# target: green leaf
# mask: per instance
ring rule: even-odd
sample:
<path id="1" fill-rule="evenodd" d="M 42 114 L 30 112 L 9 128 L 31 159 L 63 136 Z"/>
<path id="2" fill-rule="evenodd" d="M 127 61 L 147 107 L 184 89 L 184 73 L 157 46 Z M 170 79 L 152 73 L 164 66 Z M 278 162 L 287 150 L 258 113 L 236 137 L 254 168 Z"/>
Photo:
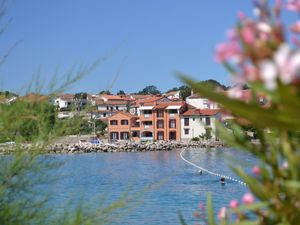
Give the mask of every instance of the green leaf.
<path id="1" fill-rule="evenodd" d="M 188 225 L 185 221 L 181 212 L 178 212 L 178 215 L 181 225 Z"/>
<path id="2" fill-rule="evenodd" d="M 212 200 L 212 197 L 210 193 L 208 193 L 207 198 L 207 207 L 208 223 L 210 225 L 216 225 L 215 221 L 214 212 Z"/>
<path id="3" fill-rule="evenodd" d="M 286 181 L 285 184 L 285 186 L 291 188 L 296 189 L 300 189 L 300 182 L 298 181 Z"/>

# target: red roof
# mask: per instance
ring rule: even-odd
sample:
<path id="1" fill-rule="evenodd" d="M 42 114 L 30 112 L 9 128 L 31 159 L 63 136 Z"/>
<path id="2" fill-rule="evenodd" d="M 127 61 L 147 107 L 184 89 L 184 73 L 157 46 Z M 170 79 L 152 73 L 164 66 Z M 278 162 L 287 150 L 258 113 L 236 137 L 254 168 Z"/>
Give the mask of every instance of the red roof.
<path id="1" fill-rule="evenodd" d="M 220 112 L 220 109 L 189 109 L 181 115 L 186 116 L 203 116 L 205 115 L 210 116 L 215 115 Z"/>
<path id="2" fill-rule="evenodd" d="M 111 119 L 111 118 L 116 116 L 120 114 L 121 114 L 129 118 L 133 118 L 136 117 L 136 116 L 130 113 L 126 112 L 118 111 L 120 112 L 118 112 L 115 114 L 107 118 L 110 119 Z"/>
<path id="3" fill-rule="evenodd" d="M 113 95 L 101 94 L 100 96 L 101 98 L 105 98 L 109 100 L 122 100 L 122 97 L 118 95 Z"/>
<path id="4" fill-rule="evenodd" d="M 155 105 L 154 110 L 157 109 L 164 109 L 169 106 L 182 106 L 186 103 L 185 102 L 179 101 L 175 102 L 160 102 Z"/>

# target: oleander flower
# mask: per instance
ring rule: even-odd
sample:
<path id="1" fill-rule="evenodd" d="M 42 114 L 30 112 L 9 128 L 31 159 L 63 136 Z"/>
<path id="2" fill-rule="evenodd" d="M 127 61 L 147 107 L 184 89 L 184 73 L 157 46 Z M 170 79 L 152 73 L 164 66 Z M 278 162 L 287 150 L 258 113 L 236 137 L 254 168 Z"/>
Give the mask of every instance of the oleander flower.
<path id="1" fill-rule="evenodd" d="M 238 201 L 236 200 L 231 200 L 229 205 L 231 209 L 236 209 L 238 206 Z"/>
<path id="2" fill-rule="evenodd" d="M 296 33 L 300 33 L 300 21 L 297 21 L 297 22 L 293 24 L 290 28 L 291 32 Z"/>
<path id="3" fill-rule="evenodd" d="M 229 42 L 227 42 L 217 45 L 216 50 L 216 59 L 217 61 L 222 63 L 232 59 L 239 60 L 241 55 L 241 49 L 238 43 L 233 41 Z"/>
<path id="4" fill-rule="evenodd" d="M 243 196 L 242 200 L 243 204 L 248 205 L 252 204 L 253 202 L 254 204 L 254 198 L 252 194 L 251 193 L 247 193 Z"/>
<path id="5" fill-rule="evenodd" d="M 274 55 L 273 60 L 263 60 L 260 64 L 260 71 L 261 77 L 265 84 L 268 89 L 273 90 L 276 88 L 277 84 L 276 79 L 278 78 L 285 84 L 289 84 L 295 80 L 299 80 L 300 70 L 300 51 L 292 51 L 289 45 L 285 43 L 280 46 Z"/>
<path id="6" fill-rule="evenodd" d="M 222 207 L 219 212 L 218 215 L 218 219 L 221 220 L 226 218 L 226 207 Z"/>
<path id="7" fill-rule="evenodd" d="M 235 99 L 240 99 L 242 95 L 242 89 L 241 87 L 237 85 L 238 86 L 235 86 L 229 89 L 227 93 L 228 97 Z"/>
<path id="8" fill-rule="evenodd" d="M 300 0 L 289 0 L 286 5 L 286 8 L 291 11 L 300 12 Z"/>
<path id="9" fill-rule="evenodd" d="M 256 175 L 260 175 L 261 174 L 261 170 L 259 166 L 254 166 L 252 169 L 252 173 Z"/>

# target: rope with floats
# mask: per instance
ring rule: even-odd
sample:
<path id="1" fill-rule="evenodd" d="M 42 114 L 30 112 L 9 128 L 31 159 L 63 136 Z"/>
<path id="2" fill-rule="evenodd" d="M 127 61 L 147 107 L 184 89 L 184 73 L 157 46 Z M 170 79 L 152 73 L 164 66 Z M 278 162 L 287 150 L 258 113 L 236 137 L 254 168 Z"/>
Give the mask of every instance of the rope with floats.
<path id="1" fill-rule="evenodd" d="M 224 175 L 213 172 L 206 169 L 197 165 L 196 164 L 189 161 L 183 157 L 183 153 L 188 149 L 184 148 L 181 152 L 180 155 L 181 159 L 187 163 L 201 170 L 202 171 L 214 176 L 221 177 L 222 179 L 222 177 L 228 180 L 230 180 L 238 183 L 238 184 L 246 186 L 247 184 L 244 182 L 229 176 Z"/>

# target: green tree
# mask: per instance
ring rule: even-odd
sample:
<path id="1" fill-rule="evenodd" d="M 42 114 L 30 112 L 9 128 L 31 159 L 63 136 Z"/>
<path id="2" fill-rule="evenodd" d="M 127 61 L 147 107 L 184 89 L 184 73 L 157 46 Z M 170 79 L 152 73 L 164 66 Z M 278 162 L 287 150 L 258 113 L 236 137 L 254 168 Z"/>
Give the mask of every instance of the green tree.
<path id="1" fill-rule="evenodd" d="M 140 94 L 145 94 L 156 95 L 161 93 L 157 88 L 157 87 L 153 85 L 148 85 L 150 86 L 147 86 L 142 90 L 137 93 Z"/>
<path id="2" fill-rule="evenodd" d="M 98 93 L 100 94 L 104 94 L 111 95 L 111 92 L 108 90 L 103 90 Z"/>
<path id="3" fill-rule="evenodd" d="M 126 95 L 126 94 L 123 90 L 119 90 L 117 94 L 118 95 Z"/>
<path id="4" fill-rule="evenodd" d="M 185 86 L 182 86 L 179 88 L 180 92 L 179 94 L 181 99 L 185 101 L 187 97 L 191 95 L 191 88 L 189 86 L 183 85 Z"/>

